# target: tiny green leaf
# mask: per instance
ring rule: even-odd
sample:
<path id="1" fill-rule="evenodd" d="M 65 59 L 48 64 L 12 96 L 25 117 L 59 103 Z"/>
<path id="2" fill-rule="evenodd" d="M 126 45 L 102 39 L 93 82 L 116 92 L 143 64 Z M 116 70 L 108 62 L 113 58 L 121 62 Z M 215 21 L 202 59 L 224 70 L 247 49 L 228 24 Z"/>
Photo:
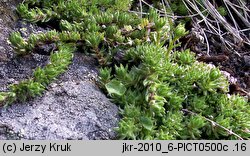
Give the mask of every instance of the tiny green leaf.
<path id="1" fill-rule="evenodd" d="M 110 95 L 113 94 L 115 94 L 119 96 L 125 95 L 123 94 L 126 92 L 126 88 L 120 81 L 116 80 L 111 80 L 110 82 L 105 85 L 105 86 L 107 90 Z"/>
<path id="2" fill-rule="evenodd" d="M 141 117 L 140 120 L 144 128 L 150 131 L 153 130 L 153 123 L 151 119 L 147 117 Z"/>

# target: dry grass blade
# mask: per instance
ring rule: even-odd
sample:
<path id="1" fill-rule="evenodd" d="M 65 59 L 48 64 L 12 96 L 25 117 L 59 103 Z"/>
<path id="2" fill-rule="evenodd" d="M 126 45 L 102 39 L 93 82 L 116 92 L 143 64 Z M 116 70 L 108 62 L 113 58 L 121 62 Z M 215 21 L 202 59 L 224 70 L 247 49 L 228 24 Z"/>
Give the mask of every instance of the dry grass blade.
<path id="1" fill-rule="evenodd" d="M 250 27 L 250 11 L 248 7 L 247 9 L 246 3 L 241 0 L 234 2 L 232 2 L 228 0 L 221 0 L 222 4 L 226 9 L 227 14 L 228 12 L 228 18 L 230 19 L 231 23 L 224 17 L 220 14 L 216 7 L 218 5 L 215 0 L 212 2 L 208 0 L 202 0 L 201 2 L 193 0 L 182 0 L 187 9 L 191 15 L 193 14 L 197 14 L 199 15 L 198 19 L 200 20 L 198 24 L 202 23 L 206 24 L 203 27 L 205 32 L 208 32 L 215 35 L 219 37 L 221 41 L 227 48 L 232 50 L 235 47 L 239 47 L 244 43 L 250 45 L 249 35 L 248 37 L 247 34 L 248 29 L 246 29 Z M 224 35 L 229 35 L 229 34 L 233 36 L 234 40 L 232 45 L 231 42 L 229 38 L 228 39 L 224 38 Z M 197 21 L 192 18 L 193 22 L 197 22 Z M 241 25 L 238 24 L 240 19 L 241 23 Z M 205 10 L 207 14 L 203 14 Z M 242 27 L 242 23 L 246 27 Z M 224 29 L 221 28 L 223 27 Z"/>
<path id="2" fill-rule="evenodd" d="M 218 3 L 217 1 L 203 0 L 199 1 L 195 0 L 182 0 L 182 1 L 189 13 L 189 15 L 183 16 L 179 16 L 174 13 L 171 9 L 171 0 L 161 0 L 161 4 L 163 5 L 163 9 L 158 9 L 151 4 L 144 0 L 139 0 L 140 7 L 140 11 L 130 11 L 136 13 L 140 15 L 147 14 L 142 11 L 143 5 L 149 6 L 147 7 L 152 8 L 157 10 L 161 16 L 172 18 L 174 20 L 179 18 L 183 18 L 190 17 L 194 23 L 198 24 L 202 28 L 202 32 L 203 36 L 206 40 L 207 48 L 207 53 L 209 56 L 209 47 L 208 38 L 206 33 L 208 32 L 219 37 L 223 45 L 229 50 L 234 51 L 235 47 L 241 47 L 244 43 L 250 45 L 250 40 L 248 35 L 247 37 L 248 29 L 250 26 L 250 10 L 247 6 L 246 2 L 242 0 L 234 1 L 224 0 L 220 0 L 227 13 L 227 19 L 223 16 L 220 13 L 217 9 Z M 239 20 L 243 23 L 239 25 Z M 225 36 L 229 36 L 233 36 L 228 38 Z M 242 28 L 242 24 L 245 26 Z M 239 56 L 241 54 L 237 53 Z M 165 10 L 168 9 L 168 11 Z"/>

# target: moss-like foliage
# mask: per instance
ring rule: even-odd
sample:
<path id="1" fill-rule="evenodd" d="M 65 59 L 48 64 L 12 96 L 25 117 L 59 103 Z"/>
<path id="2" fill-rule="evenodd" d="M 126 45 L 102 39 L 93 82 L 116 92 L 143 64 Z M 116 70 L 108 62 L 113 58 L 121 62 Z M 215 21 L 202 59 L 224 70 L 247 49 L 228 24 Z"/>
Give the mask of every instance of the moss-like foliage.
<path id="1" fill-rule="evenodd" d="M 121 108 L 122 118 L 116 130 L 120 139 L 250 139 L 250 106 L 247 100 L 237 95 L 228 95 L 228 82 L 218 69 L 213 66 L 196 61 L 195 55 L 188 50 L 176 51 L 179 45 L 178 40 L 187 33 L 183 25 L 174 26 L 167 18 L 159 16 L 157 12 L 152 10 L 142 18 L 134 14 L 128 12 L 132 4 L 131 0 L 73 0 L 69 1 L 61 0 L 27 0 L 17 8 L 21 17 L 30 22 L 51 24 L 57 29 L 41 34 L 33 34 L 28 38 L 24 38 L 17 32 L 10 35 L 10 41 L 19 55 L 27 55 L 37 47 L 43 44 L 54 43 L 58 44 L 58 51 L 51 54 L 51 63 L 43 68 L 38 68 L 31 79 L 10 86 L 9 92 L 0 93 L 0 103 L 9 104 L 17 100 L 23 101 L 41 94 L 47 85 L 66 69 L 69 64 L 75 50 L 93 54 L 101 66 L 99 83 L 104 92 Z"/>
<path id="2" fill-rule="evenodd" d="M 59 44 L 58 42 L 58 50 L 57 52 L 53 52 L 50 56 L 50 63 L 43 68 L 38 67 L 35 71 L 32 78 L 25 80 L 22 81 L 17 84 L 14 84 L 10 85 L 10 91 L 8 92 L 0 92 L 0 107 L 2 103 L 3 104 L 7 106 L 7 105 L 12 103 L 16 101 L 25 101 L 30 98 L 35 97 L 42 94 L 47 85 L 59 75 L 65 71 L 70 63 L 73 56 L 73 53 L 75 49 L 74 45 L 68 44 Z"/>

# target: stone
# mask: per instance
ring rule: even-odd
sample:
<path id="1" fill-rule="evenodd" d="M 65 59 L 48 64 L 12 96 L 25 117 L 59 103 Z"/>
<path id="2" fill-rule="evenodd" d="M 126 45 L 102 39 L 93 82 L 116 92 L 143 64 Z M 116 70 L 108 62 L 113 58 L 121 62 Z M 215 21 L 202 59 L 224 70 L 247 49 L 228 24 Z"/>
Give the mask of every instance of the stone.
<path id="1" fill-rule="evenodd" d="M 62 84 L 45 93 L 43 96 L 22 104 L 21 103 L 10 106 L 5 109 L 4 108 L 0 109 L 0 127 L 7 127 L 6 129 L 1 131 L 0 138 L 16 139 L 18 135 L 18 139 L 47 139 L 52 140 L 71 139 L 82 139 L 86 140 L 93 139 L 114 139 L 116 136 L 113 128 L 117 126 L 118 118 L 118 108 L 113 104 L 101 93 L 97 87 L 90 82 L 86 82 L 82 81 L 78 83 L 68 81 Z M 15 135 L 10 135 L 9 133 L 10 129 Z M 60 95 L 55 93 L 60 92 Z"/>
<path id="2" fill-rule="evenodd" d="M 8 57 L 6 53 L 6 49 L 4 47 L 0 46 L 0 62 L 7 61 L 8 59 Z"/>

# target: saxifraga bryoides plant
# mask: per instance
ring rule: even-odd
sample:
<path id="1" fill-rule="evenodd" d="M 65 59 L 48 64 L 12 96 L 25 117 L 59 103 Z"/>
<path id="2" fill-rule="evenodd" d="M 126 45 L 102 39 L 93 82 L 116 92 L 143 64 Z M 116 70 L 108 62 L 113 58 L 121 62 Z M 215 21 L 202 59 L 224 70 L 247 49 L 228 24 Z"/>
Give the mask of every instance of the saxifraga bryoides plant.
<path id="1" fill-rule="evenodd" d="M 101 66 L 99 77 L 99 85 L 103 90 L 121 109 L 122 118 L 117 129 L 119 139 L 237 139 L 250 139 L 250 106 L 247 100 L 243 97 L 228 94 L 228 81 L 216 67 L 196 61 L 195 55 L 188 50 L 180 51 L 174 50 L 180 45 L 177 41 L 187 33 L 183 25 L 174 26 L 167 18 L 159 16 L 156 10 L 152 10 L 143 17 L 127 12 L 135 2 L 128 0 L 73 0 L 69 1 L 61 0 L 27 0 L 16 8 L 21 17 L 30 22 L 37 23 L 49 23 L 53 20 L 53 25 L 57 25 L 59 28 L 40 34 L 32 34 L 27 38 L 23 38 L 19 32 L 15 32 L 10 36 L 10 40 L 18 55 L 29 55 L 38 46 L 49 43 L 56 43 L 58 49 L 51 53 L 49 64 L 42 68 L 38 67 L 35 71 L 32 78 L 10 86 L 9 91 L 0 93 L 0 105 L 9 105 L 16 101 L 23 101 L 41 94 L 44 90 L 57 76 L 65 71 L 70 63 L 73 56 L 73 52 L 77 50 L 92 53 L 96 58 Z"/>

